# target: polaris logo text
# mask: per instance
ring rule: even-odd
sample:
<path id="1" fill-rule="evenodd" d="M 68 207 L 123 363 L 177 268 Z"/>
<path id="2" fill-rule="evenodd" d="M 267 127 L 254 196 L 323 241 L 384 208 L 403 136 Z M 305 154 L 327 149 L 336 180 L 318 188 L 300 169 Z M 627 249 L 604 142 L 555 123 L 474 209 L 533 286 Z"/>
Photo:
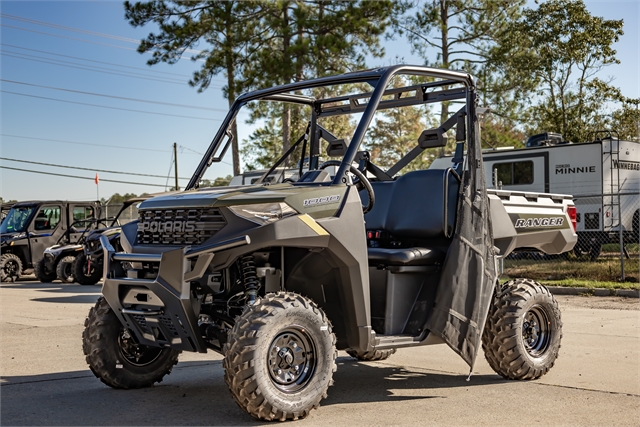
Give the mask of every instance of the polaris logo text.
<path id="1" fill-rule="evenodd" d="M 318 198 L 308 199 L 304 200 L 303 202 L 303 206 L 306 207 L 318 205 L 323 204 L 335 203 L 339 201 L 340 199 L 340 195 L 334 195 L 330 196 L 326 196 Z"/>
<path id="2" fill-rule="evenodd" d="M 565 217 L 554 217 L 552 218 L 539 218 L 521 219 L 517 219 L 515 224 L 515 228 L 543 227 L 552 227 L 563 226 Z"/>
<path id="3" fill-rule="evenodd" d="M 153 233 L 175 233 L 180 232 L 178 233 L 186 232 L 184 233 L 192 232 L 196 230 L 196 221 L 166 221 L 162 222 L 158 221 L 152 221 L 150 222 L 142 222 L 138 224 L 138 231 L 143 232 L 147 231 Z"/>

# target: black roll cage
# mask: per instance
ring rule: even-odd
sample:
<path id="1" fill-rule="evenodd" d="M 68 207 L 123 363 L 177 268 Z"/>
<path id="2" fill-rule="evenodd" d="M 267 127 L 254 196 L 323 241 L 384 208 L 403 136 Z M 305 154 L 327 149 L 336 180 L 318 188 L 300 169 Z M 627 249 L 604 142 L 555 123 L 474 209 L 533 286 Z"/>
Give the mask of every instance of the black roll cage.
<path id="1" fill-rule="evenodd" d="M 317 118 L 338 115 L 363 113 L 331 185 L 336 185 L 347 182 L 345 175 L 352 163 L 358 159 L 358 150 L 376 111 L 389 108 L 424 104 L 461 99 L 465 99 L 465 106 L 439 127 L 441 131 L 450 130 L 464 115 L 468 137 L 461 140 L 459 135 L 455 136 L 458 142 L 471 141 L 475 138 L 473 119 L 475 115 L 475 78 L 468 73 L 413 65 L 397 65 L 293 83 L 246 93 L 237 97 L 188 184 L 186 190 L 196 189 L 207 168 L 214 162 L 219 162 L 227 151 L 232 139 L 229 129 L 241 108 L 251 101 L 260 100 L 287 102 L 311 106 L 312 116 L 306 132 L 291 148 L 295 147 L 304 140 L 306 148 L 308 135 L 312 136 L 309 163 L 310 170 L 317 168 L 318 144 L 319 140 L 316 136 L 317 128 Z M 375 89 L 371 92 L 320 99 L 291 92 L 331 85 L 350 84 L 353 83 L 367 83 Z M 379 178 L 389 179 L 424 149 L 420 144 L 385 173 L 369 163 L 368 169 Z M 386 89 L 392 78 L 398 74 L 422 76 L 441 80 L 399 88 Z M 271 170 L 275 169 L 292 150 L 290 149 L 281 158 Z M 455 154 L 464 150 L 463 144 L 458 144 Z M 442 90 L 428 91 L 428 89 L 445 86 Z M 464 87 L 449 87 L 462 84 Z"/>

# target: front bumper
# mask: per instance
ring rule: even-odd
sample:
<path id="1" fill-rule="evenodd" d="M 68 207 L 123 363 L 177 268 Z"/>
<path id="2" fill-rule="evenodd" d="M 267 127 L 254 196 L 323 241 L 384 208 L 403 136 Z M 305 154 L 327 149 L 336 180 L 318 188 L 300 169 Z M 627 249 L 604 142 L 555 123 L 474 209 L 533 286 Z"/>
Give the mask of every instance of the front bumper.
<path id="1" fill-rule="evenodd" d="M 100 240 L 104 253 L 104 280 L 102 292 L 107 301 L 123 325 L 135 334 L 140 344 L 196 352 L 206 352 L 207 348 L 198 327 L 199 301 L 192 296 L 190 282 L 202 278 L 215 253 L 250 244 L 250 238 L 245 235 L 194 249 L 187 247 L 168 251 L 161 254 L 116 253 L 106 236 L 101 236 Z M 137 270 L 124 271 L 121 262 L 141 263 L 160 262 L 156 279 L 142 279 L 137 277 Z M 193 258 L 196 262 L 191 269 Z"/>

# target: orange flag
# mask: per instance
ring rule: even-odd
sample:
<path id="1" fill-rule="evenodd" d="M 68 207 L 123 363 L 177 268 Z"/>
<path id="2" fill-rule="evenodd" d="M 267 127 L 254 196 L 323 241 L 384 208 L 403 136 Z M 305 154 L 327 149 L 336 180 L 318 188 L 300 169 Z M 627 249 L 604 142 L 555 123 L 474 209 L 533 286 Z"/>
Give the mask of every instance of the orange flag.
<path id="1" fill-rule="evenodd" d="M 99 178 L 98 173 L 96 173 L 94 181 L 97 186 L 99 182 Z"/>

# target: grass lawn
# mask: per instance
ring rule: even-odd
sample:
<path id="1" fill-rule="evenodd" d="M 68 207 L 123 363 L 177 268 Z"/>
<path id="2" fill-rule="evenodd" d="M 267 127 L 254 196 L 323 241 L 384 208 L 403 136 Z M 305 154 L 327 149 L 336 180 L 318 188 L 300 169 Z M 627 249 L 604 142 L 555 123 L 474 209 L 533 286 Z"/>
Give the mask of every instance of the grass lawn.
<path id="1" fill-rule="evenodd" d="M 625 276 L 627 281 L 620 282 L 621 272 L 619 255 L 612 253 L 604 253 L 594 262 L 583 259 L 577 259 L 572 255 L 567 259 L 540 260 L 522 259 L 509 259 L 504 261 L 504 273 L 502 278 L 511 278 L 522 277 L 534 279 L 546 285 L 557 286 L 617 289 L 640 289 L 640 282 L 638 284 L 640 259 L 637 252 L 630 252 L 630 259 L 625 259 Z"/>

